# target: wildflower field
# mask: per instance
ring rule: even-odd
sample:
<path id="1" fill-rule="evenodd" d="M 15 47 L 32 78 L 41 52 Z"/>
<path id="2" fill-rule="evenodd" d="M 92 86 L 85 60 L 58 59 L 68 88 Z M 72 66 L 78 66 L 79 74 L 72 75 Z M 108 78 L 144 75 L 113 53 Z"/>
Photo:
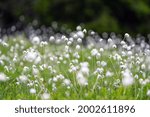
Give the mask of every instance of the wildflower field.
<path id="1" fill-rule="evenodd" d="M 150 45 L 140 38 L 134 39 L 127 33 L 121 38 L 120 38 L 113 34 L 107 39 L 105 39 L 93 31 L 82 30 L 80 26 L 76 30 L 67 35 L 51 35 L 47 41 L 42 40 L 41 36 L 32 35 L 28 38 L 22 35 L 5 37 L 0 40 L 0 99 L 19 99 L 24 100 L 31 99 L 63 99 L 67 99 L 71 100 L 78 99 L 87 99 L 91 100 L 108 99 L 150 99 Z"/>

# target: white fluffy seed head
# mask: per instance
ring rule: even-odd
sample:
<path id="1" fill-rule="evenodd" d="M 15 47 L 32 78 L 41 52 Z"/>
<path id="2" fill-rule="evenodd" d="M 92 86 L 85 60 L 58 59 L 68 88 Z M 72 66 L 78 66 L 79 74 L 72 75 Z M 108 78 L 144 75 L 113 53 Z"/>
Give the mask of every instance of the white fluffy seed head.
<path id="1" fill-rule="evenodd" d="M 132 78 L 130 71 L 128 70 L 130 69 L 126 69 L 123 73 L 123 79 L 122 80 L 123 86 L 126 86 L 124 87 L 132 85 L 134 82 L 133 76 Z"/>
<path id="2" fill-rule="evenodd" d="M 98 61 L 96 62 L 97 66 L 100 66 L 102 64 L 100 63 L 102 62 Z"/>
<path id="3" fill-rule="evenodd" d="M 115 44 L 111 47 L 116 48 L 117 48 L 117 46 Z"/>
<path id="4" fill-rule="evenodd" d="M 81 26 L 77 26 L 76 29 L 77 31 L 81 31 L 82 29 L 82 27 Z"/>
<path id="5" fill-rule="evenodd" d="M 142 68 L 143 70 L 146 68 L 145 64 L 142 64 L 141 66 L 141 70 Z"/>
<path id="6" fill-rule="evenodd" d="M 34 75 L 38 75 L 39 74 L 39 70 L 35 68 L 33 68 L 32 74 Z"/>
<path id="7" fill-rule="evenodd" d="M 0 81 L 6 82 L 5 81 L 9 80 L 9 79 L 4 73 L 0 73 Z"/>
<path id="8" fill-rule="evenodd" d="M 67 44 L 69 46 L 73 43 L 70 41 L 68 41 Z"/>
<path id="9" fill-rule="evenodd" d="M 112 39 L 110 37 L 108 40 L 108 43 L 112 43 Z"/>
<path id="10" fill-rule="evenodd" d="M 78 38 L 77 41 L 78 43 L 82 43 L 82 39 L 80 38 Z"/>
<path id="11" fill-rule="evenodd" d="M 46 100 L 50 99 L 50 94 L 46 92 L 42 94 L 41 97 L 42 100 Z"/>
<path id="12" fill-rule="evenodd" d="M 30 49 L 29 49 L 25 52 L 24 59 L 29 62 L 33 62 L 37 64 L 38 63 L 42 60 L 41 59 L 39 52 L 35 50 L 32 48 Z"/>
<path id="13" fill-rule="evenodd" d="M 54 42 L 55 40 L 54 36 L 50 36 L 49 40 L 50 42 Z"/>
<path id="14" fill-rule="evenodd" d="M 105 50 L 102 48 L 100 48 L 100 52 L 103 52 Z"/>
<path id="15" fill-rule="evenodd" d="M 132 55 L 132 51 L 128 51 L 127 53 L 129 57 L 130 56 Z"/>
<path id="16" fill-rule="evenodd" d="M 89 66 L 88 62 L 83 62 L 79 64 L 81 65 L 81 67 L 80 71 L 85 75 L 88 76 L 89 74 L 89 69 L 88 64 Z"/>
<path id="17" fill-rule="evenodd" d="M 86 86 L 88 83 L 87 79 L 85 77 L 81 71 L 77 72 L 77 73 L 76 77 L 79 84 L 79 85 Z"/>
<path id="18" fill-rule="evenodd" d="M 127 38 L 131 37 L 130 36 L 128 33 L 125 33 L 124 37 Z"/>
<path id="19" fill-rule="evenodd" d="M 80 45 L 76 45 L 76 49 L 79 50 L 80 49 Z"/>
<path id="20" fill-rule="evenodd" d="M 36 93 L 36 89 L 32 88 L 31 87 L 30 92 L 31 94 L 35 94 Z"/>
<path id="21" fill-rule="evenodd" d="M 121 41 L 120 43 L 121 45 L 125 45 L 126 44 L 125 41 Z"/>
<path id="22" fill-rule="evenodd" d="M 78 31 L 77 34 L 79 38 L 84 38 L 84 33 L 82 31 Z"/>
<path id="23" fill-rule="evenodd" d="M 96 54 L 96 58 L 99 59 L 101 55 L 99 52 Z"/>
<path id="24" fill-rule="evenodd" d="M 104 68 L 107 64 L 105 61 L 102 61 L 101 64 Z"/>
<path id="25" fill-rule="evenodd" d="M 150 96 L 150 90 L 147 91 L 147 96 Z"/>
<path id="26" fill-rule="evenodd" d="M 98 52 L 98 50 L 96 49 L 92 49 L 91 51 L 91 55 L 94 56 L 96 56 Z"/>
<path id="27" fill-rule="evenodd" d="M 109 71 L 106 72 L 106 77 L 110 77 L 113 76 L 113 73 Z"/>
<path id="28" fill-rule="evenodd" d="M 78 37 L 77 33 L 76 35 L 75 33 L 73 36 L 74 39 L 77 39 Z"/>
<path id="29" fill-rule="evenodd" d="M 71 81 L 68 79 L 64 79 L 64 83 L 67 87 L 68 86 L 71 84 Z"/>
<path id="30" fill-rule="evenodd" d="M 23 83 L 27 82 L 28 78 L 28 77 L 24 75 L 20 75 L 22 76 L 19 76 L 18 81 L 22 83 Z"/>
<path id="31" fill-rule="evenodd" d="M 69 41 L 73 42 L 75 40 L 71 37 L 70 36 Z"/>
<path id="32" fill-rule="evenodd" d="M 40 38 L 38 36 L 34 36 L 31 41 L 33 44 L 40 44 Z"/>
<path id="33" fill-rule="evenodd" d="M 83 29 L 83 33 L 87 33 L 87 30 L 85 29 Z"/>

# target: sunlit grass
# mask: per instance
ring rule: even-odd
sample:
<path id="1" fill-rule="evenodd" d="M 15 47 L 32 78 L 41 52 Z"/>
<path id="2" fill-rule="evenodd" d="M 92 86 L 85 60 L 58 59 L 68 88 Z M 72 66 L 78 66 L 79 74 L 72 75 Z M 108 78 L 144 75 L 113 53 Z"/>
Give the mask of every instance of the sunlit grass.
<path id="1" fill-rule="evenodd" d="M 129 56 L 122 56 L 119 51 L 119 48 L 104 49 L 104 51 L 100 51 L 100 47 L 91 47 L 91 48 L 80 45 L 80 49 L 76 49 L 76 44 L 69 45 L 67 51 L 66 46 L 68 44 L 61 44 L 47 43 L 43 45 L 41 44 L 34 44 L 29 41 L 22 36 L 13 38 L 3 41 L 1 39 L 0 48 L 0 73 L 3 73 L 10 79 L 6 81 L 0 81 L 0 99 L 42 99 L 42 95 L 46 93 L 46 97 L 44 99 L 97 99 L 95 100 L 102 99 L 150 99 L 149 94 L 146 94 L 150 88 L 149 77 L 149 72 L 147 68 L 141 70 L 141 64 L 146 65 L 143 58 L 146 58 L 148 55 L 132 54 L 133 57 Z M 122 74 L 128 67 L 132 73 L 133 80 L 135 81 L 128 86 L 124 86 L 122 82 L 123 77 Z M 27 59 L 32 59 L 32 56 L 26 59 L 25 58 L 26 53 L 31 50 L 28 49 L 31 48 L 39 52 L 40 59 L 38 63 L 35 63 L 34 56 L 32 62 Z M 78 81 L 77 76 L 81 69 L 82 68 L 81 63 L 86 62 L 89 64 L 82 67 L 85 69 L 84 73 L 82 74 L 84 78 Z M 91 53 L 92 49 L 98 50 L 99 55 L 92 56 Z M 26 81 L 18 80 L 18 78 L 24 74 L 28 79 Z M 35 89 L 36 93 L 29 92 L 31 88 Z M 136 64 L 138 56 L 141 60 L 139 64 Z M 127 65 L 127 68 L 122 68 L 121 65 Z M 116 56 L 122 57 L 119 59 L 115 59 Z M 134 78 L 136 74 L 139 78 Z M 76 70 L 72 69 L 77 66 Z M 73 70 L 75 71 L 70 71 L 70 69 Z M 125 51 L 126 53 L 129 51 Z M 146 82 L 144 85 L 144 81 Z M 77 55 L 74 54 L 77 53 Z"/>

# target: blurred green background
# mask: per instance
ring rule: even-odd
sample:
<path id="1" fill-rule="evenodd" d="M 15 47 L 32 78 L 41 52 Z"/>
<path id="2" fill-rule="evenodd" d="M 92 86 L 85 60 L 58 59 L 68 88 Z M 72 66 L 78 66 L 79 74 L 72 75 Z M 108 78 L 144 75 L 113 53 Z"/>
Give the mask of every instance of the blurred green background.
<path id="1" fill-rule="evenodd" d="M 59 24 L 65 25 L 65 26 L 73 29 L 78 25 L 82 24 L 88 29 L 92 29 L 100 33 L 103 32 L 114 32 L 121 33 L 125 32 L 134 33 L 149 33 L 150 31 L 150 0 L 0 0 L 0 27 L 2 28 L 6 28 L 10 27 L 14 25 L 18 26 L 18 28 L 22 28 L 26 26 L 30 23 L 33 22 L 39 26 L 43 25 L 48 26 L 50 26 L 53 21 L 55 21 Z"/>

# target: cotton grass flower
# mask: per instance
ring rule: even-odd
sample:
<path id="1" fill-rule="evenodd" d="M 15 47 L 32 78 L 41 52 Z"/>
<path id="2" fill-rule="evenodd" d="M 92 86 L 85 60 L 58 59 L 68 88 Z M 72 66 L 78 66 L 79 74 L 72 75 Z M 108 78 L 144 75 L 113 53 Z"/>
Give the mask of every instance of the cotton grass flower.
<path id="1" fill-rule="evenodd" d="M 142 64 L 141 66 L 141 70 L 142 68 L 143 70 L 146 68 L 145 64 Z"/>
<path id="2" fill-rule="evenodd" d="M 102 61 L 101 64 L 104 68 L 107 64 L 105 61 Z"/>
<path id="3" fill-rule="evenodd" d="M 4 73 L 0 73 L 0 81 L 4 82 L 8 80 L 10 79 L 4 74 Z"/>
<path id="4" fill-rule="evenodd" d="M 77 34 L 79 38 L 84 38 L 84 33 L 82 31 L 78 31 Z"/>
<path id="5" fill-rule="evenodd" d="M 92 56 L 96 56 L 98 54 L 98 50 L 97 49 L 93 49 L 92 48 L 91 53 Z"/>
<path id="6" fill-rule="evenodd" d="M 80 70 L 79 72 L 77 72 L 76 78 L 79 85 L 84 86 L 85 86 L 89 83 L 88 82 L 86 78 Z"/>
<path id="7" fill-rule="evenodd" d="M 79 71 L 77 72 L 76 77 L 77 81 L 79 85 L 84 86 L 88 85 L 88 81 L 87 78 L 89 74 L 88 62 L 84 62 L 80 63 L 81 67 Z"/>
<path id="8" fill-rule="evenodd" d="M 78 38 L 77 41 L 78 43 L 82 43 L 82 39 L 80 38 Z"/>
<path id="9" fill-rule="evenodd" d="M 78 66 L 71 65 L 69 70 L 67 70 L 71 73 L 72 72 L 76 72 L 78 70 Z"/>
<path id="10" fill-rule="evenodd" d="M 32 43 L 35 44 L 40 44 L 40 38 L 38 36 L 34 36 L 31 40 Z"/>
<path id="11" fill-rule="evenodd" d="M 37 68 L 33 68 L 32 73 L 34 75 L 38 75 L 39 74 L 39 70 Z"/>
<path id="12" fill-rule="evenodd" d="M 102 64 L 100 63 L 102 62 L 98 61 L 96 62 L 97 66 L 100 66 Z"/>
<path id="13" fill-rule="evenodd" d="M 109 71 L 106 72 L 106 77 L 112 77 L 113 75 L 113 73 Z"/>
<path id="14" fill-rule="evenodd" d="M 109 38 L 108 41 L 108 43 L 112 43 L 113 42 L 111 38 Z"/>
<path id="15" fill-rule="evenodd" d="M 132 77 L 130 72 L 129 69 L 126 69 L 123 73 L 123 79 L 122 80 L 123 86 L 129 86 L 133 84 L 134 82 L 134 78 Z"/>
<path id="16" fill-rule="evenodd" d="M 88 62 L 83 62 L 79 64 L 81 65 L 81 68 L 80 70 L 83 74 L 88 75 L 89 75 L 89 71 L 88 64 L 89 66 Z"/>
<path id="17" fill-rule="evenodd" d="M 96 71 L 95 69 L 94 74 L 102 74 L 104 70 L 103 68 L 96 68 Z"/>
<path id="18" fill-rule="evenodd" d="M 35 94 L 36 93 L 36 89 L 32 88 L 31 87 L 30 92 L 31 94 Z"/>
<path id="19" fill-rule="evenodd" d="M 149 96 L 150 98 L 150 90 L 147 91 L 147 96 Z"/>
<path id="20" fill-rule="evenodd" d="M 71 83 L 72 82 L 68 79 L 64 79 L 63 83 L 67 86 L 69 86 Z"/>
<path id="21" fill-rule="evenodd" d="M 25 55 L 25 60 L 29 62 L 34 62 L 39 63 L 41 60 L 40 56 L 38 52 L 31 48 L 32 49 L 27 50 L 26 54 Z"/>
<path id="22" fill-rule="evenodd" d="M 127 38 L 131 37 L 130 36 L 128 33 L 125 33 L 124 37 Z"/>
<path id="23" fill-rule="evenodd" d="M 24 75 L 20 75 L 22 76 L 19 76 L 18 81 L 22 83 L 24 83 L 28 81 L 28 77 Z"/>
<path id="24" fill-rule="evenodd" d="M 46 92 L 42 94 L 41 97 L 42 100 L 46 100 L 50 99 L 50 94 Z"/>
<path id="25" fill-rule="evenodd" d="M 54 42 L 55 40 L 54 36 L 50 36 L 49 40 L 50 42 Z"/>
<path id="26" fill-rule="evenodd" d="M 81 31 L 82 29 L 82 27 L 80 25 L 76 27 L 77 32 L 78 31 Z"/>
<path id="27" fill-rule="evenodd" d="M 99 49 L 100 52 L 104 52 L 104 49 L 102 48 Z"/>
<path id="28" fill-rule="evenodd" d="M 79 50 L 80 49 L 80 45 L 76 45 L 76 49 Z"/>

